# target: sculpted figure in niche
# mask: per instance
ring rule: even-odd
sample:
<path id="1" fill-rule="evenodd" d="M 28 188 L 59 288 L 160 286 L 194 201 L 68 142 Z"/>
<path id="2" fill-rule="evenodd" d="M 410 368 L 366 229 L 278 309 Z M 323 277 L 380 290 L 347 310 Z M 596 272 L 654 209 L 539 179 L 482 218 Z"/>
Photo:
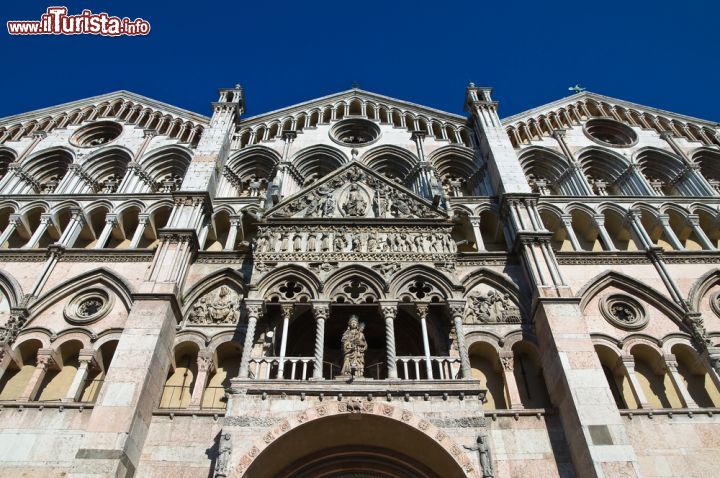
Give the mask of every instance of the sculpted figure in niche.
<path id="1" fill-rule="evenodd" d="M 346 214 L 350 216 L 364 216 L 367 208 L 367 202 L 363 199 L 358 187 L 355 183 L 351 185 L 345 202 L 342 207 Z"/>
<path id="2" fill-rule="evenodd" d="M 330 250 L 330 244 L 331 244 L 329 235 L 328 234 L 324 234 L 322 235 L 321 244 L 321 248 L 323 252 L 326 252 Z"/>
<path id="3" fill-rule="evenodd" d="M 364 324 L 360 323 L 357 315 L 352 315 L 348 322 L 348 326 L 342 337 L 341 341 L 344 360 L 341 375 L 352 376 L 352 369 L 355 368 L 355 375 L 362 377 L 364 374 L 365 352 L 367 349 L 367 343 L 364 334 Z"/>
<path id="4" fill-rule="evenodd" d="M 216 462 L 215 473 L 215 478 L 226 477 L 229 471 L 229 465 L 230 455 L 232 451 L 232 446 L 231 435 L 228 433 L 222 433 L 220 436 L 220 440 L 218 446 L 218 454 Z"/>
<path id="5" fill-rule="evenodd" d="M 317 244 L 316 235 L 311 233 L 308 237 L 307 242 L 307 251 L 310 252 L 316 252 Z"/>
<path id="6" fill-rule="evenodd" d="M 346 246 L 346 242 L 345 238 L 341 235 L 337 235 L 335 238 L 334 243 L 334 248 L 335 252 L 342 252 L 344 251 Z"/>

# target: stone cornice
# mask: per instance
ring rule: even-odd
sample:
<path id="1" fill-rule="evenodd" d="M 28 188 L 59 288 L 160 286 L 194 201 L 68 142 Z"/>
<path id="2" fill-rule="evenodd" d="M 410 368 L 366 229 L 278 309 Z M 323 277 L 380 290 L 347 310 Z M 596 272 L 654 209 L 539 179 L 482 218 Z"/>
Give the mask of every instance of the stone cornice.
<path id="1" fill-rule="evenodd" d="M 74 101 L 1 118 L 0 119 L 0 127 L 7 125 L 31 120 L 36 117 L 44 117 L 59 114 L 65 111 L 85 107 L 94 104 L 105 102 L 111 102 L 118 99 L 134 101 L 136 103 L 151 107 L 161 112 L 175 115 L 186 119 L 192 121 L 206 125 L 209 123 L 210 118 L 196 113 L 125 90 L 119 90 L 117 91 Z"/>

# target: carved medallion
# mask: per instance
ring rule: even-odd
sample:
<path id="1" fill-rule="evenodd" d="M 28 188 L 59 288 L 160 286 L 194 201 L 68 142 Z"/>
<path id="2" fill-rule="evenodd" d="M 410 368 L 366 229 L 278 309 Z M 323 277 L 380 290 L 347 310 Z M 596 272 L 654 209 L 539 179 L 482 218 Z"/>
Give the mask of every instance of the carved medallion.
<path id="1" fill-rule="evenodd" d="M 606 320 L 616 327 L 627 330 L 635 330 L 640 329 L 646 326 L 649 320 L 646 312 L 643 306 L 636 300 L 629 296 L 621 294 L 612 294 L 601 299 L 599 304 L 601 313 Z"/>
<path id="2" fill-rule="evenodd" d="M 106 316 L 111 310 L 113 302 L 113 294 L 106 289 L 102 288 L 92 288 L 76 295 L 64 308 L 64 316 L 67 321 L 73 324 L 88 324 L 99 320 Z"/>

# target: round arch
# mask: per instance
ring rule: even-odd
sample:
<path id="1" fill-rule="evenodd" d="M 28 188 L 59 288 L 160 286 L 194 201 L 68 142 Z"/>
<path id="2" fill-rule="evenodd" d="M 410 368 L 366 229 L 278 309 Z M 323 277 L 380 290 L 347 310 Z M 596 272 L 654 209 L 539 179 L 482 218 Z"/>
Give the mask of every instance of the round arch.
<path id="1" fill-rule="evenodd" d="M 469 457 L 453 439 L 427 421 L 406 410 L 385 403 L 365 402 L 352 400 L 328 405 L 322 404 L 298 413 L 282 421 L 259 440 L 250 446 L 248 452 L 242 456 L 229 477 L 253 476 L 257 470 L 262 470 L 262 475 L 295 478 L 314 476 L 311 469 L 308 475 L 301 466 L 300 473 L 295 473 L 291 465 L 303 463 L 302 459 L 313 458 L 306 461 L 318 464 L 318 456 L 339 456 L 338 449 L 346 449 L 345 458 L 336 464 L 350 466 L 336 470 L 348 473 L 352 470 L 352 450 L 374 450 L 376 457 L 381 457 L 378 464 L 402 463 L 403 470 L 412 470 L 411 474 L 380 474 L 379 476 L 417 477 L 428 478 L 481 477 Z M 384 434 L 378 435 L 378 429 L 386 430 Z M 303 439 L 304 435 L 313 439 Z"/>

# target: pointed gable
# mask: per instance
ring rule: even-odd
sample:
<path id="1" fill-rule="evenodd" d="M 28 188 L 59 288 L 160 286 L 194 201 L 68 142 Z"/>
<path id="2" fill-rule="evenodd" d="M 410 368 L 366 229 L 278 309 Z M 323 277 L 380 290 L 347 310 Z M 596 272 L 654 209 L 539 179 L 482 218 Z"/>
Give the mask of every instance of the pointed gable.
<path id="1" fill-rule="evenodd" d="M 266 219 L 290 218 L 297 219 L 337 219 L 352 220 L 375 219 L 446 219 L 447 215 L 432 204 L 409 191 L 401 185 L 374 172 L 358 162 L 352 162 L 333 173 L 325 177 L 298 193 L 282 201 L 265 214 Z"/>

